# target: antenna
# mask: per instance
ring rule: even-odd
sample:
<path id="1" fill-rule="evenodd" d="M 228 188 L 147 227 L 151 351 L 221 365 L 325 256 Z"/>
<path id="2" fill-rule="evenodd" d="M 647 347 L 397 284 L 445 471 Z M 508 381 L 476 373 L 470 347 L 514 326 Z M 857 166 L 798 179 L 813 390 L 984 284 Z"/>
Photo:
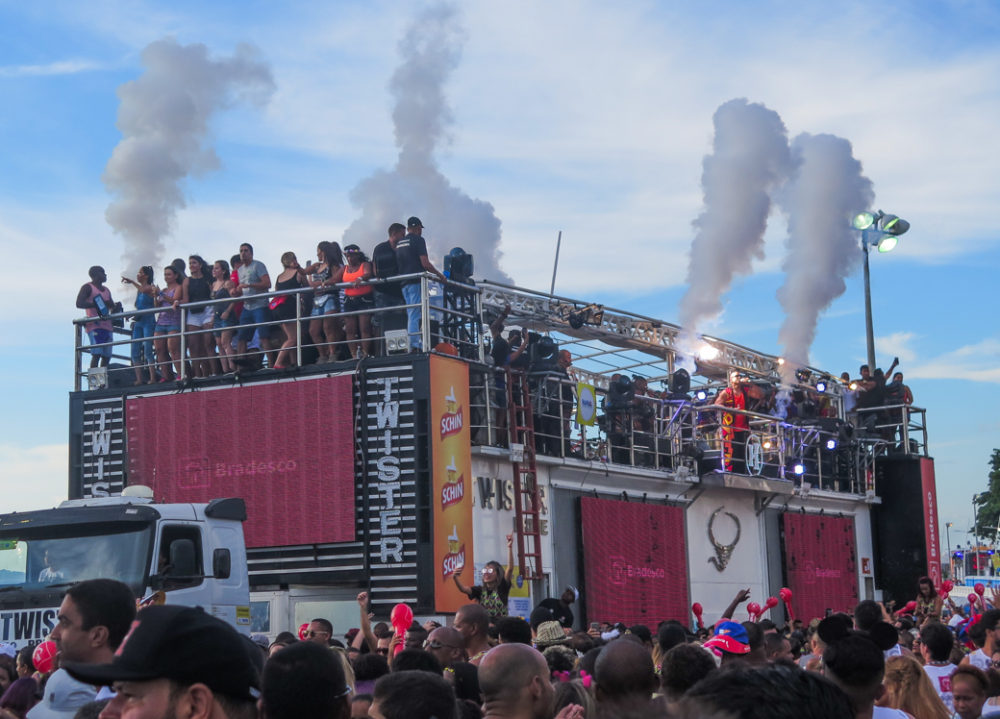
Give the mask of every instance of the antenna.
<path id="1" fill-rule="evenodd" d="M 550 290 L 550 296 L 554 296 L 554 289 L 558 264 L 561 242 L 562 231 L 560 230 L 557 237 L 557 244 L 554 262 L 552 280 Z"/>

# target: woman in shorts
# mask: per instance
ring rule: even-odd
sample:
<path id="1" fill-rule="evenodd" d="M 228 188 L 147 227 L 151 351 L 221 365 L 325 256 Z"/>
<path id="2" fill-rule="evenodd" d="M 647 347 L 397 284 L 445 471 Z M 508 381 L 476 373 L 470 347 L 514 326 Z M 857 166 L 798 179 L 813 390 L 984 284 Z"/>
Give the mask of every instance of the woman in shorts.
<path id="1" fill-rule="evenodd" d="M 179 375 L 183 359 L 180 355 L 180 305 L 184 299 L 183 286 L 177 282 L 178 276 L 174 267 L 168 265 L 164 270 L 165 287 L 161 290 L 157 289 L 154 299 L 157 306 L 164 308 L 157 318 L 155 327 L 154 340 L 157 362 L 162 375 L 160 382 L 172 381 L 175 377 L 173 362 Z"/>
<path id="2" fill-rule="evenodd" d="M 131 357 L 137 384 L 155 383 L 155 360 L 153 350 L 153 338 L 156 320 L 155 313 L 148 313 L 134 317 L 132 331 Z M 142 266 L 138 272 L 135 280 L 122 276 L 122 282 L 132 285 L 137 291 L 135 306 L 136 310 L 145 310 L 154 308 L 154 300 L 153 296 L 156 291 L 152 283 L 154 278 L 152 266 Z"/>
<path id="3" fill-rule="evenodd" d="M 214 308 L 210 305 L 200 305 L 188 309 L 186 313 L 187 346 L 192 362 L 192 369 L 194 377 L 206 377 L 210 375 L 210 348 L 214 346 L 211 330 L 214 322 Z M 207 264 L 199 255 L 191 255 L 188 262 L 189 274 L 183 281 L 185 303 L 205 302 L 212 298 L 212 282 Z"/>
<path id="4" fill-rule="evenodd" d="M 344 316 L 345 331 L 352 358 L 361 359 L 371 355 L 371 311 L 374 307 L 373 288 L 367 281 L 374 275 L 371 264 L 358 246 L 352 244 L 344 248 L 344 253 L 347 263 L 341 270 L 337 281 L 349 284 L 344 290 L 344 313 L 351 313 Z M 360 329 L 360 342 L 358 341 Z"/>
<path id="5" fill-rule="evenodd" d="M 310 335 L 319 355 L 317 363 L 325 363 L 336 359 L 337 347 L 336 343 L 343 341 L 342 323 L 337 314 L 340 310 L 340 300 L 334 277 L 343 265 L 343 256 L 338 243 L 325 241 L 319 243 L 317 250 L 318 264 L 309 268 L 311 273 L 307 275 L 309 286 L 315 290 L 313 307 L 309 327 Z"/>
<path id="6" fill-rule="evenodd" d="M 236 369 L 231 360 L 234 353 L 232 343 L 238 321 L 235 315 L 235 301 L 217 302 L 213 307 L 214 313 L 213 327 L 214 331 L 214 340 L 218 345 L 218 354 L 222 373 L 230 373 Z M 230 277 L 230 264 L 224 260 L 217 260 L 213 265 L 212 274 L 213 278 L 212 291 L 212 299 L 219 300 L 227 300 L 232 297 L 232 291 L 235 286 Z"/>
<path id="7" fill-rule="evenodd" d="M 274 319 L 282 321 L 280 327 L 284 333 L 285 338 L 273 366 L 274 369 L 285 369 L 292 365 L 292 353 L 298 340 L 297 325 L 297 307 L 299 300 L 299 294 L 288 294 L 272 298 L 269 304 Z M 280 292 L 296 289 L 303 285 L 302 277 L 305 273 L 304 269 L 300 266 L 294 253 L 289 251 L 284 253 L 281 257 L 282 271 L 277 278 L 274 290 Z"/>

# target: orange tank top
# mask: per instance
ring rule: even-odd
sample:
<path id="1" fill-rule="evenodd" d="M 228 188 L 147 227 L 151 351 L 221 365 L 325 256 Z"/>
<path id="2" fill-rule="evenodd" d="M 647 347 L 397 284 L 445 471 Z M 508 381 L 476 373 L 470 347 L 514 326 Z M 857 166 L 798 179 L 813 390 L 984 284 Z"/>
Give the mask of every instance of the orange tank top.
<path id="1" fill-rule="evenodd" d="M 357 271 L 351 271 L 349 266 L 345 267 L 342 277 L 342 282 L 349 283 L 362 278 L 365 273 L 364 262 L 358 266 Z M 365 296 L 373 291 L 372 285 L 363 285 L 358 287 L 349 287 L 344 290 L 346 296 L 351 297 Z"/>

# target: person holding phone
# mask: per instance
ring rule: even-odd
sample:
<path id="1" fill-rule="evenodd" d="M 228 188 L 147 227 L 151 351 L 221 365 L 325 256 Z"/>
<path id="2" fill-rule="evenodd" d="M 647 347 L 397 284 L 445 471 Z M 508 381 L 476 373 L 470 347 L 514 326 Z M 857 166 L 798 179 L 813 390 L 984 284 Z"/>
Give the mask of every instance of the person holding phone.
<path id="1" fill-rule="evenodd" d="M 513 546 L 513 535 L 509 533 L 506 537 L 508 553 L 506 569 L 493 559 L 486 564 L 482 571 L 482 584 L 469 587 L 461 583 L 460 576 L 464 567 L 458 567 L 452 576 L 458 589 L 465 594 L 473 601 L 482 605 L 487 611 L 491 622 L 498 618 L 508 616 L 508 599 L 511 587 L 511 579 L 514 567 Z"/>
<path id="2" fill-rule="evenodd" d="M 92 368 L 99 366 L 108 367 L 113 348 L 108 343 L 112 342 L 112 323 L 107 317 L 111 312 L 114 305 L 110 289 L 103 285 L 107 280 L 106 272 L 102 266 L 93 266 L 88 271 L 91 281 L 81 287 L 76 302 L 76 307 L 85 310 L 87 318 L 96 318 L 84 326 L 91 345 L 107 344 L 107 346 L 94 348 L 90 350 L 92 356 L 90 366 Z"/>

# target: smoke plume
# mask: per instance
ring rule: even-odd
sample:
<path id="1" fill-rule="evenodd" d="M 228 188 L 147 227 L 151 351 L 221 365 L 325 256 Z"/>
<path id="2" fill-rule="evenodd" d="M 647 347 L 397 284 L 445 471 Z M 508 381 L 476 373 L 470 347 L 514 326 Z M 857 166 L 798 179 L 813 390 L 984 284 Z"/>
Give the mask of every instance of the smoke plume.
<path id="1" fill-rule="evenodd" d="M 787 315 L 779 333 L 779 341 L 784 350 L 783 381 L 789 384 L 796 368 L 808 364 L 810 347 L 815 337 L 819 315 L 846 290 L 845 278 L 856 269 L 861 257 L 857 233 L 852 229 L 851 219 L 853 215 L 872 206 L 874 199 L 872 182 L 862 175 L 862 164 L 852 156 L 852 146 L 847 140 L 827 134 L 811 135 L 803 133 L 792 142 L 792 155 L 797 169 L 777 201 L 788 218 L 787 254 L 784 262 L 785 282 L 776 294 Z"/>
<path id="2" fill-rule="evenodd" d="M 715 132 L 712 154 L 704 158 L 702 181 L 704 197 L 704 211 L 693 223 L 697 231 L 691 247 L 687 279 L 688 288 L 680 303 L 680 322 L 685 331 L 681 342 L 689 358 L 701 324 L 722 312 L 722 296 L 730 287 L 735 276 L 749 274 L 753 258 L 763 258 L 764 233 L 771 206 L 770 192 L 785 181 L 791 165 L 786 129 L 779 115 L 760 104 L 750 104 L 744 99 L 735 99 L 720 105 L 713 118 Z"/>
<path id="3" fill-rule="evenodd" d="M 398 156 L 394 169 L 378 171 L 358 184 L 349 197 L 362 213 L 344 232 L 343 241 L 366 248 L 384 240 L 388 226 L 394 222 L 405 222 L 408 216 L 417 215 L 427 226 L 425 236 L 431 256 L 444 256 L 452 247 L 459 246 L 475 256 L 476 277 L 509 282 L 508 276 L 500 268 L 501 224 L 490 203 L 472 198 L 449 183 L 436 166 L 435 151 L 450 140 L 448 131 L 454 121 L 444 91 L 446 82 L 460 60 L 463 36 L 454 4 L 440 3 L 429 7 L 416 17 L 399 44 L 401 63 L 391 78 L 389 89 L 394 99 L 393 118 Z"/>
<path id="4" fill-rule="evenodd" d="M 121 86 L 118 91 L 120 105 L 116 125 L 124 137 L 114 150 L 103 175 L 103 181 L 114 199 L 107 209 L 105 217 L 114 230 L 125 238 L 124 265 L 129 273 L 144 264 L 160 265 L 164 252 L 163 238 L 171 232 L 177 211 L 185 206 L 185 196 L 181 184 L 184 178 L 218 168 L 219 161 L 208 141 L 210 119 L 215 112 L 242 101 L 264 106 L 275 89 L 269 67 L 258 58 L 256 50 L 248 45 L 239 45 L 232 57 L 211 58 L 204 44 L 180 45 L 172 38 L 152 42 L 142 52 L 142 62 L 146 69 L 142 76 Z"/>

